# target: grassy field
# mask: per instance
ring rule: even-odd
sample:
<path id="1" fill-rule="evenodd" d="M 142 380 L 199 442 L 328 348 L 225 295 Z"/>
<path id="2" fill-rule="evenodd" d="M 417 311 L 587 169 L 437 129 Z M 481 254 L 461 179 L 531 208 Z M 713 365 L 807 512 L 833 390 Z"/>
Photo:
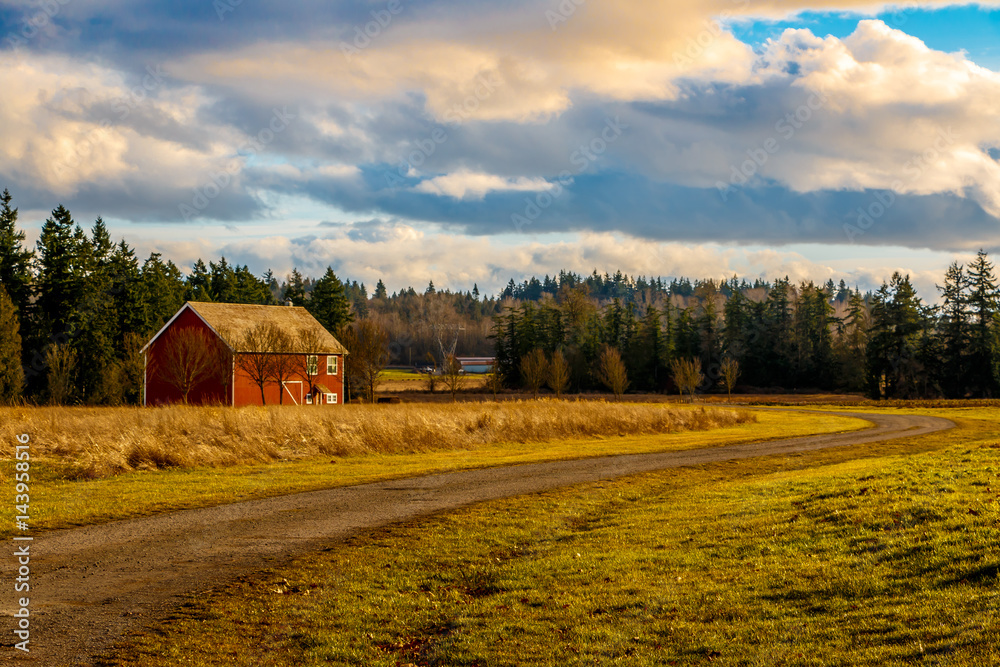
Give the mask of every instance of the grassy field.
<path id="1" fill-rule="evenodd" d="M 0 463 L 0 488 L 10 488 L 14 470 L 10 454 L 16 433 L 29 433 L 32 438 L 31 526 L 35 532 L 331 487 L 459 469 L 627 453 L 638 453 L 734 444 L 747 441 L 864 428 L 866 422 L 829 415 L 755 412 L 752 417 L 733 410 L 716 411 L 686 406 L 541 402 L 493 404 L 441 405 L 348 406 L 327 416 L 332 422 L 313 419 L 317 412 L 287 407 L 263 409 L 174 408 L 158 410 L 22 408 L 0 409 L 0 441 L 7 447 L 7 460 Z M 12 536 L 13 526 L 2 525 L 0 537 Z M 595 436 L 595 428 L 614 435 Z M 340 431 L 330 424 L 351 427 Z M 506 423 L 518 419 L 517 428 Z"/>
<path id="2" fill-rule="evenodd" d="M 984 665 L 1000 663 L 1000 598 L 997 545 L 1000 540 L 1000 429 L 994 409 L 922 410 L 957 421 L 959 429 L 916 439 L 674 470 L 493 503 L 354 537 L 340 546 L 193 601 L 104 660 L 101 665 L 535 665 L 826 665 L 895 664 Z"/>
<path id="3" fill-rule="evenodd" d="M 384 394 L 420 392 L 427 392 L 427 375 L 414 372 L 408 369 L 398 369 L 394 368 L 385 370 L 381 375 L 378 390 L 378 394 Z M 461 391 L 467 391 L 481 389 L 486 384 L 487 374 L 468 374 L 463 376 L 461 383 Z M 442 376 L 437 376 L 435 393 L 447 393 Z"/>

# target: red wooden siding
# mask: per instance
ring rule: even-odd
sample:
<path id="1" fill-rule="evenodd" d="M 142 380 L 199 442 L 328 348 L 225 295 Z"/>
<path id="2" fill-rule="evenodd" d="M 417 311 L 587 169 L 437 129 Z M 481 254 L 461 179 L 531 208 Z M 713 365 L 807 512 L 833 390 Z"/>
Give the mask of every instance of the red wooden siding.
<path id="1" fill-rule="evenodd" d="M 342 355 L 315 355 L 319 357 L 318 375 L 312 377 L 314 385 L 322 385 L 338 396 L 338 404 L 343 403 L 343 362 Z M 235 405 L 261 405 L 261 394 L 259 386 L 243 371 L 237 365 L 235 387 Z M 285 382 L 283 404 L 306 404 L 306 395 L 310 389 L 306 378 L 294 377 Z M 278 383 L 271 381 L 266 384 L 264 389 L 267 405 L 278 405 L 280 394 Z M 327 356 L 338 356 L 338 367 L 336 376 L 327 375 Z"/>
<path id="2" fill-rule="evenodd" d="M 147 351 L 146 364 L 145 405 L 156 405 L 180 403 L 183 397 L 177 389 L 162 381 L 154 371 L 157 363 L 162 358 L 165 348 L 169 343 L 169 331 L 181 330 L 190 328 L 201 329 L 214 338 L 217 338 L 212 330 L 191 309 L 184 309 L 163 334 L 154 340 Z M 189 395 L 189 403 L 194 405 L 215 404 L 231 404 L 231 397 L 220 382 L 205 382 L 193 388 Z"/>

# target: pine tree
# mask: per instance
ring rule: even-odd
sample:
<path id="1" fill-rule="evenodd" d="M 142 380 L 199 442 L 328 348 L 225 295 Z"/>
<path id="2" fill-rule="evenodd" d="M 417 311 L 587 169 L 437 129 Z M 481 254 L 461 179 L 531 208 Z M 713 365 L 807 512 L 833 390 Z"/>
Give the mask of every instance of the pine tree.
<path id="1" fill-rule="evenodd" d="M 38 292 L 37 307 L 40 329 L 51 334 L 64 333 L 67 329 L 69 320 L 81 295 L 83 270 L 77 240 L 74 234 L 75 224 L 69 211 L 59 205 L 43 225 L 38 243 Z"/>
<path id="2" fill-rule="evenodd" d="M 11 207 L 12 197 L 6 188 L 0 196 L 0 284 L 5 290 L 17 309 L 20 318 L 24 319 L 30 299 L 31 277 L 30 269 L 33 253 L 23 247 L 25 233 L 17 228 L 18 209 Z"/>
<path id="3" fill-rule="evenodd" d="M 838 361 L 839 376 L 838 381 L 841 386 L 851 391 L 862 391 L 866 388 L 865 363 L 868 338 L 869 322 L 868 308 L 860 292 L 855 290 L 850 293 L 847 314 L 840 326 L 836 346 L 836 354 Z"/>
<path id="4" fill-rule="evenodd" d="M 220 303 L 239 303 L 239 298 L 237 280 L 234 270 L 223 255 L 217 263 L 209 262 L 210 280 L 210 290 L 213 301 Z"/>
<path id="5" fill-rule="evenodd" d="M 316 282 L 310 297 L 305 303 L 305 307 L 325 328 L 336 336 L 341 332 L 344 326 L 354 320 L 350 308 L 350 304 L 343 284 L 333 271 L 332 267 L 328 267 L 324 276 Z"/>
<path id="6" fill-rule="evenodd" d="M 918 395 L 923 371 L 918 355 L 921 334 L 924 330 L 924 317 L 922 305 L 908 277 L 895 272 L 888 284 L 883 284 L 874 297 L 871 312 L 871 331 L 867 349 L 867 370 L 869 394 L 874 398 L 906 398 Z"/>
<path id="7" fill-rule="evenodd" d="M 269 279 L 266 275 L 260 279 L 252 273 L 247 265 L 236 267 L 234 271 L 235 287 L 235 302 L 244 304 L 275 305 L 277 301 L 269 285 Z"/>
<path id="8" fill-rule="evenodd" d="M 998 304 L 1000 300 L 993 264 L 989 261 L 986 253 L 980 249 L 976 258 L 968 267 L 968 294 L 967 301 L 972 319 L 970 328 L 969 353 L 969 379 L 971 387 L 977 395 L 989 397 L 997 395 L 998 385 L 998 362 L 1000 362 L 1000 344 L 997 333 Z"/>
<path id="9" fill-rule="evenodd" d="M 383 281 L 379 278 L 374 295 L 374 299 L 385 301 L 388 297 L 386 287 Z"/>
<path id="10" fill-rule="evenodd" d="M 15 306 L 2 285 L 0 285 L 0 405 L 10 405 L 18 402 L 21 398 L 24 381 L 24 374 L 21 359 L 21 341 L 18 316 Z"/>
<path id="11" fill-rule="evenodd" d="M 159 254 L 153 252 L 143 264 L 140 272 L 141 278 L 141 292 L 144 298 L 143 318 L 144 322 L 143 330 L 147 333 L 156 333 L 183 305 L 189 291 L 189 283 L 185 282 L 183 275 L 177 266 L 172 262 L 163 262 Z"/>
<path id="12" fill-rule="evenodd" d="M 289 276 L 282 290 L 281 303 L 286 304 L 289 300 L 293 306 L 303 306 L 306 301 L 306 296 L 303 281 L 303 277 L 296 267 Z"/>
<path id="13" fill-rule="evenodd" d="M 84 276 L 82 289 L 73 314 L 71 347 L 74 351 L 77 365 L 77 385 L 74 393 L 88 403 L 115 403 L 119 384 L 114 376 L 117 343 L 121 337 L 115 305 L 111 270 L 114 245 L 103 219 L 98 218 L 93 227 L 90 239 L 85 238 L 79 247 Z"/>
<path id="14" fill-rule="evenodd" d="M 188 301 L 205 302 L 210 302 L 214 301 L 211 284 L 211 276 L 208 268 L 200 257 L 195 263 L 186 281 L 187 285 L 187 291 L 184 299 Z"/>
<path id="15" fill-rule="evenodd" d="M 943 370 L 941 382 L 947 396 L 955 398 L 964 396 L 969 384 L 968 352 L 970 329 L 970 323 L 967 291 L 968 279 L 962 266 L 953 261 L 946 272 L 943 286 L 938 286 L 942 299 L 941 317 L 939 324 L 942 348 L 941 359 Z"/>

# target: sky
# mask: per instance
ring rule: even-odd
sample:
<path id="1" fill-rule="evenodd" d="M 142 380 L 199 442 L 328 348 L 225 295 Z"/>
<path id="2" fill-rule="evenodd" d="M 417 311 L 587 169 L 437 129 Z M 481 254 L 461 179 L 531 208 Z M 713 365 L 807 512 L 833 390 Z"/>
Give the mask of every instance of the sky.
<path id="1" fill-rule="evenodd" d="M 833 279 L 872 290 L 897 270 L 910 274 L 925 300 L 933 300 L 947 264 L 1000 246 L 1000 3 L 767 0 L 383 0 L 344 2 L 317 0 L 0 0 L 0 188 L 10 188 L 31 241 L 52 208 L 63 203 L 86 228 L 99 216 L 143 256 L 158 251 L 182 267 L 221 256 L 259 272 L 321 274 L 329 264 L 343 277 L 373 285 L 380 277 L 392 291 L 413 285 L 497 291 L 509 280 L 567 270 L 667 277 Z"/>

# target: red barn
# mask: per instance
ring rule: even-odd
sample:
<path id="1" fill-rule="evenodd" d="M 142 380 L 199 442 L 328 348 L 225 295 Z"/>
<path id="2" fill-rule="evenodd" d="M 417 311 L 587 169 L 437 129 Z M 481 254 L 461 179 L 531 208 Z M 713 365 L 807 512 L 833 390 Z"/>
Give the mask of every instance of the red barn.
<path id="1" fill-rule="evenodd" d="M 185 402 L 190 404 L 257 405 L 297 404 L 331 405 L 344 403 L 344 361 L 348 351 L 306 309 L 300 307 L 187 302 L 144 347 L 145 366 L 143 405 L 159 405 Z M 275 331 L 284 334 L 282 346 L 275 345 Z M 262 331 L 270 332 L 271 338 L 261 335 Z"/>

